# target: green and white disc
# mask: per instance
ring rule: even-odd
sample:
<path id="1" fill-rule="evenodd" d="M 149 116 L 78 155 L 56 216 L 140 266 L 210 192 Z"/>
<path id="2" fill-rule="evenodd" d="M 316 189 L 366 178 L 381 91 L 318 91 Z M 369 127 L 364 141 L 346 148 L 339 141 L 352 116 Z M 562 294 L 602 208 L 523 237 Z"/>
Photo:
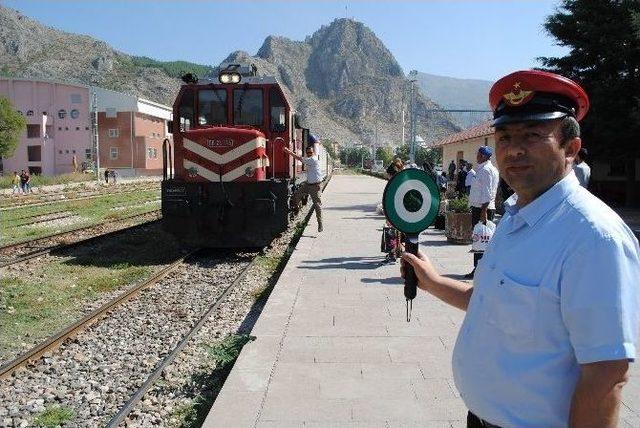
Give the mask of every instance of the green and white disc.
<path id="1" fill-rule="evenodd" d="M 436 184 L 433 180 L 425 171 L 418 169 L 406 169 L 395 175 L 386 185 L 383 197 L 383 205 L 386 217 L 393 226 L 400 231 L 407 234 L 416 234 L 428 228 L 433 222 L 438 214 L 440 202 L 440 194 Z"/>

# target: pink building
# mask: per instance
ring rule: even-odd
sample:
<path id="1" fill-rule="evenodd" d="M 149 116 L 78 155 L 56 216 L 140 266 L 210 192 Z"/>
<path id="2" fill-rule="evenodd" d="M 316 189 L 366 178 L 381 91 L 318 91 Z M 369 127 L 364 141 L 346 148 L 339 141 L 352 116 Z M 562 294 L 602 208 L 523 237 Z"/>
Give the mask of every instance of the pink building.
<path id="1" fill-rule="evenodd" d="M 68 173 L 74 170 L 73 160 L 74 156 L 79 169 L 85 160 L 91 160 L 92 156 L 91 130 L 89 112 L 89 87 L 87 86 L 58 82 L 8 78 L 0 78 L 0 95 L 8 98 L 12 104 L 27 120 L 27 132 L 23 135 L 13 156 L 2 160 L 4 173 L 28 168 L 31 173 L 49 175 Z M 43 124 L 46 120 L 46 131 L 43 133 Z"/>
<path id="2" fill-rule="evenodd" d="M 7 97 L 11 103 L 27 120 L 27 129 L 12 157 L 1 160 L 1 169 L 6 173 L 28 169 L 32 174 L 57 175 L 83 169 L 83 165 L 92 164 L 95 159 L 91 120 L 92 98 L 95 94 L 98 122 L 98 141 L 101 172 L 106 168 L 119 170 L 120 176 L 147 175 L 158 175 L 162 173 L 162 143 L 165 137 L 171 138 L 167 125 L 172 115 L 171 107 L 133 96 L 95 87 L 51 81 L 5 78 L 0 78 L 0 96 Z"/>

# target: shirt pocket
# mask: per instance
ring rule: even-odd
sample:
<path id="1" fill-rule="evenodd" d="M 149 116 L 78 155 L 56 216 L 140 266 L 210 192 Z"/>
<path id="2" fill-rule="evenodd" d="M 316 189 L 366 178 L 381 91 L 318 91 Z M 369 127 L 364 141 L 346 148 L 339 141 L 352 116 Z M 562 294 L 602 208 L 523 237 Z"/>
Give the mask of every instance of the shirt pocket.
<path id="1" fill-rule="evenodd" d="M 497 278 L 489 291 L 487 313 L 488 322 L 507 335 L 522 341 L 533 340 L 538 317 L 540 287 L 527 285 L 517 282 L 501 273 Z"/>

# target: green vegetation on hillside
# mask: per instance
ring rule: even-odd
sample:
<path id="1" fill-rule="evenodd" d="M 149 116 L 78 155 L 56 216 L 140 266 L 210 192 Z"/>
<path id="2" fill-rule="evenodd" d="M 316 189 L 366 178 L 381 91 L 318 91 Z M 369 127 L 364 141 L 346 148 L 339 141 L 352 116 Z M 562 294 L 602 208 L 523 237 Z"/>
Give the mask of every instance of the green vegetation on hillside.
<path id="1" fill-rule="evenodd" d="M 194 73 L 200 78 L 213 72 L 214 68 L 210 66 L 202 65 L 184 61 L 160 61 L 150 58 L 142 56 L 132 56 L 131 58 L 134 66 L 142 67 L 157 68 L 162 70 L 171 77 L 176 78 L 180 78 L 187 73 Z"/>

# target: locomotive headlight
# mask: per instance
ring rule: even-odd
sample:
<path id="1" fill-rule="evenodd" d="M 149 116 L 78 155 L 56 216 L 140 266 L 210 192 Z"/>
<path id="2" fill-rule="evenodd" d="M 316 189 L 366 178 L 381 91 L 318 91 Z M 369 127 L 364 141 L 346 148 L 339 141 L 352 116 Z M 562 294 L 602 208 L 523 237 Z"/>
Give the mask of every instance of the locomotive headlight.
<path id="1" fill-rule="evenodd" d="M 233 83 L 235 84 L 240 82 L 241 80 L 241 76 L 239 73 L 231 72 L 224 72 L 219 75 L 219 81 L 224 84 Z"/>

